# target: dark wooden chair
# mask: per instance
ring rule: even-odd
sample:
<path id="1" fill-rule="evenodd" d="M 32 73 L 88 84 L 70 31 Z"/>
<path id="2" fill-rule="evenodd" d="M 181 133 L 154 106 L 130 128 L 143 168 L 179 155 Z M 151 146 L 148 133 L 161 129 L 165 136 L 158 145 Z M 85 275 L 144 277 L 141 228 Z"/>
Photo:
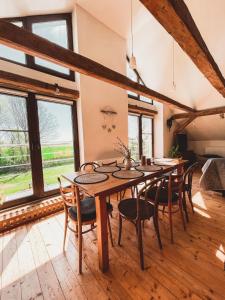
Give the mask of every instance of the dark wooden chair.
<path id="1" fill-rule="evenodd" d="M 159 178 L 149 183 L 141 189 L 136 198 L 130 198 L 122 200 L 118 205 L 119 217 L 119 228 L 118 245 L 121 245 L 122 225 L 123 220 L 127 220 L 134 224 L 136 229 L 136 232 L 138 240 L 138 246 L 140 254 L 140 262 L 141 268 L 143 271 L 144 267 L 143 245 L 142 240 L 142 229 L 141 222 L 148 220 L 153 216 L 154 225 L 160 249 L 162 249 L 162 245 L 160 237 L 159 229 L 158 224 L 158 197 L 159 191 L 161 188 L 162 180 L 163 179 Z M 154 199 L 154 203 L 149 203 L 148 198 L 147 200 L 147 195 L 152 189 L 156 190 L 155 198 Z M 144 198 L 142 197 L 144 194 Z"/>
<path id="2" fill-rule="evenodd" d="M 183 206 L 183 175 L 178 175 L 170 174 L 168 181 L 166 177 L 165 177 L 164 181 L 163 179 L 162 187 L 159 193 L 158 202 L 158 210 L 168 214 L 169 218 L 170 234 L 171 238 L 171 242 L 172 244 L 174 240 L 173 237 L 173 224 L 172 215 L 175 213 L 180 212 L 182 222 L 184 230 L 186 230 L 186 226 L 183 211 L 184 207 Z M 155 189 L 151 189 L 148 193 L 147 197 L 150 203 L 154 203 L 157 190 Z"/>
<path id="3" fill-rule="evenodd" d="M 80 167 L 80 170 L 83 171 L 93 171 L 94 169 L 95 168 L 100 166 L 98 163 L 94 162 L 85 162 L 87 163 L 83 163 Z"/>
<path id="4" fill-rule="evenodd" d="M 86 197 L 81 200 L 81 195 L 78 187 L 73 185 L 70 187 L 63 187 L 60 177 L 57 178 L 59 183 L 61 196 L 64 204 L 65 220 L 64 234 L 63 247 L 63 251 L 65 251 L 65 243 L 66 239 L 67 229 L 69 229 L 75 233 L 78 238 L 79 262 L 79 274 L 83 273 L 82 272 L 82 235 L 92 230 L 97 226 L 95 226 L 96 220 L 96 216 L 95 197 Z M 113 246 L 112 234 L 109 216 L 112 212 L 113 208 L 111 204 L 107 203 L 107 207 L 108 217 L 107 216 L 108 224 L 109 234 L 112 246 Z M 84 225 L 91 225 L 90 229 L 82 230 Z M 70 226 L 70 222 L 74 223 L 74 229 Z"/>
<path id="5" fill-rule="evenodd" d="M 199 166 L 199 163 L 197 162 L 193 164 L 186 170 L 186 171 L 183 176 L 183 183 L 184 181 L 183 190 L 183 204 L 185 208 L 185 212 L 187 223 L 189 220 L 189 219 L 186 207 L 186 194 L 187 194 L 190 205 L 191 205 L 192 211 L 194 214 L 194 208 L 192 200 L 192 185 L 193 175 L 196 170 Z"/>

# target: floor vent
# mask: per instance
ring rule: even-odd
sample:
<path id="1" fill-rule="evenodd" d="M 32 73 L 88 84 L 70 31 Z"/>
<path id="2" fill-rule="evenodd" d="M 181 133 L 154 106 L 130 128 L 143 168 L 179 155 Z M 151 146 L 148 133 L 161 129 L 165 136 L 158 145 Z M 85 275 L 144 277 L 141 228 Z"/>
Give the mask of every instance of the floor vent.
<path id="1" fill-rule="evenodd" d="M 49 199 L 33 204 L 31 204 L 14 209 L 5 211 L 5 212 L 0 213 L 0 233 L 7 231 L 23 224 L 25 224 L 60 211 L 63 210 L 63 203 L 61 198 L 59 197 L 55 197 L 50 199 Z"/>

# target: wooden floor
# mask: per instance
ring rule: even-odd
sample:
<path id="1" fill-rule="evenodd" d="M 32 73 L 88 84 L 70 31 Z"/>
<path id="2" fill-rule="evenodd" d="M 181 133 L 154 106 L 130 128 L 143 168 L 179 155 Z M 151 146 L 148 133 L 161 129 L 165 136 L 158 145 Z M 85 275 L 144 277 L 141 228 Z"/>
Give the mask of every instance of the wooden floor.
<path id="1" fill-rule="evenodd" d="M 140 270 L 135 230 L 132 224 L 124 223 L 122 239 L 122 247 L 110 248 L 110 273 L 102 274 L 98 268 L 96 237 L 96 232 L 90 232 L 84 236 L 83 275 L 78 275 L 78 263 L 77 241 L 72 233 L 69 234 L 65 256 L 62 251 L 63 229 L 63 214 L 59 214 L 44 220 L 20 227 L 0 237 L 0 247 L 1 299 L 98 299 L 214 299 L 225 299 L 225 273 L 224 269 L 225 251 L 225 199 L 215 193 L 207 193 L 199 192 L 198 184 L 199 176 L 195 176 L 193 199 L 195 206 L 195 215 L 190 214 L 190 222 L 185 233 L 178 215 L 175 221 L 175 243 L 170 245 L 167 217 L 161 217 L 160 228 L 163 245 L 163 251 L 159 250 L 151 221 L 145 224 L 144 235 L 145 272 Z M 116 209 L 117 203 L 113 201 L 115 209 L 111 220 L 114 238 L 116 241 L 118 230 L 118 218 Z"/>

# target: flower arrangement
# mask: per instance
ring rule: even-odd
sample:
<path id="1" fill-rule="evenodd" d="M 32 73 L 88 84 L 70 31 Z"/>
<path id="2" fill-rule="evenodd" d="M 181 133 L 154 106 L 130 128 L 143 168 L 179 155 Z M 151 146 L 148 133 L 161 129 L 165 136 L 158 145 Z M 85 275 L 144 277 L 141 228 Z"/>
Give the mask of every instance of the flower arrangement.
<path id="1" fill-rule="evenodd" d="M 125 158 L 127 159 L 131 159 L 131 153 L 128 147 L 123 143 L 119 137 L 117 137 L 116 150 L 119 153 Z"/>

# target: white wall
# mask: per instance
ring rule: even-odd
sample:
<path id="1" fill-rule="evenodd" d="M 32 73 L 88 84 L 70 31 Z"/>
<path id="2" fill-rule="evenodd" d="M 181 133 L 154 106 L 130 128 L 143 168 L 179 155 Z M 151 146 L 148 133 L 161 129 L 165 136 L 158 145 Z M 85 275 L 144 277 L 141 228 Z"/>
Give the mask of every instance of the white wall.
<path id="1" fill-rule="evenodd" d="M 197 154 L 201 154 L 199 155 L 206 154 L 216 154 L 225 157 L 225 140 L 203 140 L 199 141 L 188 141 L 188 145 L 190 150 L 192 150 Z"/>
<path id="2" fill-rule="evenodd" d="M 105 159 L 119 156 L 114 150 L 115 148 L 116 137 L 119 136 L 126 144 L 128 137 L 128 99 L 126 91 L 101 81 L 84 75 L 80 75 L 80 106 L 82 114 L 78 122 L 82 122 L 83 132 L 80 132 L 81 157 L 83 161 Z M 77 45 L 79 53 L 96 61 L 110 68 L 123 74 L 126 74 L 126 41 L 117 34 L 93 17 L 77 5 L 73 13 L 77 18 Z M 102 128 L 104 121 L 103 114 L 99 111 L 107 105 L 117 112 L 113 122 L 114 122 L 117 128 L 110 133 Z M 107 124 L 111 121 L 109 117 Z"/>

